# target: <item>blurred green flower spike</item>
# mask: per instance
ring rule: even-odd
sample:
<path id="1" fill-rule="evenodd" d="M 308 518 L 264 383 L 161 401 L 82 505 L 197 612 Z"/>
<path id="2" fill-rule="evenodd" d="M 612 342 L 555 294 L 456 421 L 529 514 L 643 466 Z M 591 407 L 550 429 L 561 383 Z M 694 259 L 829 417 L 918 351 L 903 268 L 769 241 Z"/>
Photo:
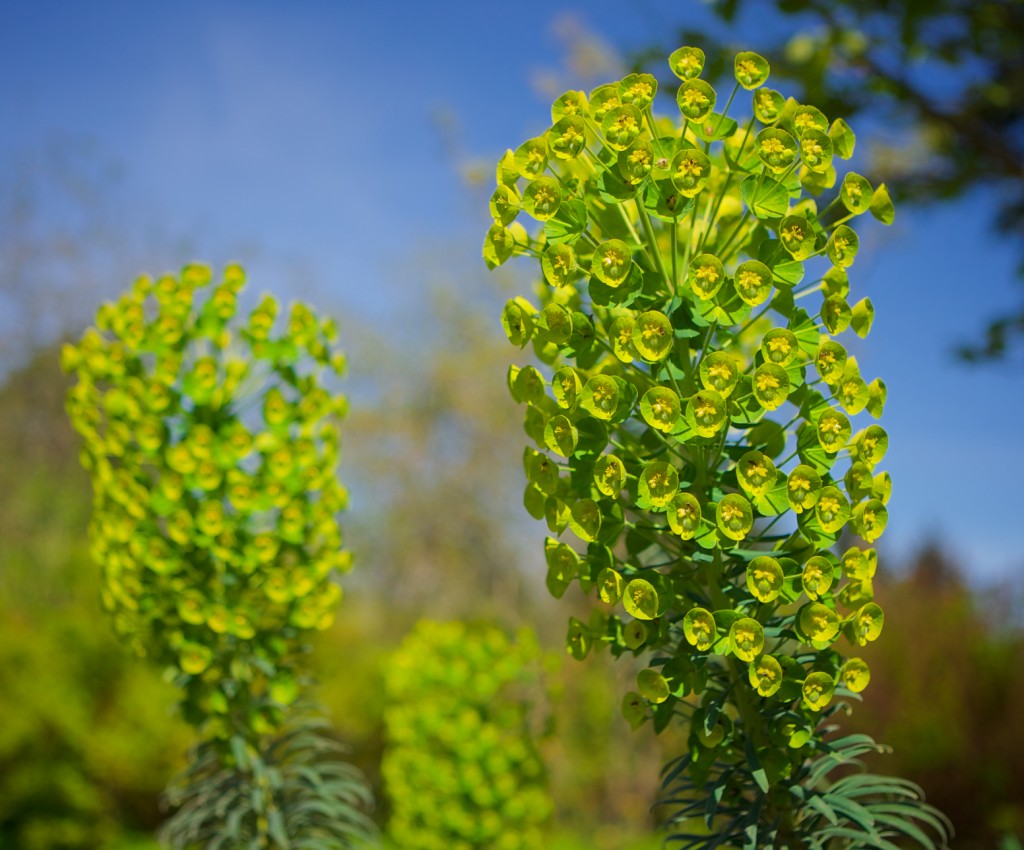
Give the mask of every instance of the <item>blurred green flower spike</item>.
<path id="1" fill-rule="evenodd" d="M 659 732 L 681 719 L 691 725 L 689 761 L 670 771 L 665 790 L 680 801 L 713 784 L 750 813 L 720 846 L 761 846 L 779 840 L 773 824 L 802 822 L 794 807 L 810 792 L 797 788 L 822 759 L 837 680 L 846 699 L 866 682 L 855 662 L 844 668 L 843 648 L 877 638 L 882 614 L 873 601 L 874 550 L 848 546 L 840 559 L 837 542 L 849 533 L 870 544 L 886 529 L 892 481 L 880 466 L 888 441 L 881 426 L 850 423 L 862 413 L 879 418 L 888 394 L 883 381 L 866 379 L 839 335 L 868 336 L 875 307 L 857 291 L 858 236 L 848 221 L 866 212 L 885 222 L 894 217 L 887 191 L 842 168 L 856 141 L 847 122 L 765 86 L 769 63 L 755 52 L 707 62 L 697 47 L 681 47 L 668 60 L 679 82 L 675 107 L 658 97 L 655 77 L 638 72 L 583 93 L 567 91 L 552 105 L 550 126 L 499 162 L 483 259 L 492 267 L 514 256 L 535 264 L 532 296 L 506 302 L 501 323 L 512 346 L 532 346 L 533 365 L 513 365 L 508 378 L 513 398 L 525 405 L 524 506 L 556 538 L 570 530 L 577 539 L 563 559 L 548 559 L 547 588 L 559 597 L 576 581 L 593 604 L 592 617 L 570 618 L 568 649 L 576 659 L 598 651 L 639 656 L 644 670 L 622 702 L 625 716 L 636 727 L 650 719 Z M 716 826 L 727 822 L 724 811 L 692 810 Z M 202 464 L 190 449 L 175 461 L 183 468 Z M 717 106 L 717 85 L 730 92 L 727 106 Z M 701 78 L 706 69 L 736 79 Z M 186 488 L 198 473 L 180 473 Z"/>
<path id="2" fill-rule="evenodd" d="M 769 76 L 770 70 L 769 63 L 757 53 L 747 51 L 736 54 L 734 61 L 734 75 L 737 82 L 744 88 L 750 90 L 757 88 L 765 83 Z"/>
<path id="3" fill-rule="evenodd" d="M 682 80 L 690 80 L 700 76 L 704 68 L 705 62 L 705 53 L 698 47 L 684 46 L 674 51 L 669 58 L 669 65 L 674 74 Z"/>
<path id="4" fill-rule="evenodd" d="M 96 329 L 65 350 L 64 363 L 80 380 L 68 393 L 68 413 L 84 440 L 83 459 L 92 476 L 95 499 L 90 532 L 92 550 L 105 575 L 102 597 L 119 633 L 133 649 L 176 671 L 183 713 L 204 738 L 224 747 L 232 734 L 256 747 L 285 722 L 282 682 L 295 681 L 308 633 L 330 626 L 341 590 L 333 581 L 344 556 L 336 516 L 345 503 L 345 492 L 336 476 L 338 415 L 345 405 L 332 387 L 344 360 L 333 348 L 334 322 L 320 320 L 305 304 L 292 305 L 284 328 L 278 328 L 276 301 L 265 296 L 247 318 L 237 317 L 237 294 L 246 280 L 240 268 L 230 265 L 217 284 L 208 268 L 191 264 L 177 277 L 165 275 L 153 285 L 138 282 L 120 301 L 100 308 Z M 248 379 L 258 363 L 262 382 Z"/>

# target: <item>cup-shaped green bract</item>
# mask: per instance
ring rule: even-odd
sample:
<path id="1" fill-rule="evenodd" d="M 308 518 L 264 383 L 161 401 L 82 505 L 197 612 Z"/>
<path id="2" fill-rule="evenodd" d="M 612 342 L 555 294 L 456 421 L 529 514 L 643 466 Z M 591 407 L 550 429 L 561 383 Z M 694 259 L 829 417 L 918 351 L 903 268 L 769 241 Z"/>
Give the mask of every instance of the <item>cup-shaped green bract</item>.
<path id="1" fill-rule="evenodd" d="M 685 197 L 692 198 L 705 188 L 711 175 L 711 166 L 709 158 L 701 151 L 693 148 L 689 148 L 678 152 L 674 157 L 671 164 L 671 178 L 673 186 Z"/>
<path id="2" fill-rule="evenodd" d="M 598 574 L 597 580 L 598 596 L 605 604 L 613 605 L 618 603 L 622 596 L 625 583 L 620 573 L 613 569 L 606 567 Z"/>
<path id="3" fill-rule="evenodd" d="M 856 643 L 862 645 L 875 640 L 880 636 L 884 625 L 884 613 L 880 606 L 873 602 L 869 602 L 858 609 L 853 618 L 852 623 L 853 636 Z"/>
<path id="4" fill-rule="evenodd" d="M 666 509 L 678 492 L 679 484 L 678 474 L 674 466 L 666 462 L 657 461 L 646 464 L 638 477 L 638 505 L 654 510 L 661 510 Z"/>
<path id="5" fill-rule="evenodd" d="M 770 269 L 764 264 L 756 260 L 748 260 L 738 266 L 734 276 L 734 283 L 736 292 L 740 299 L 751 306 L 757 306 L 767 301 L 772 289 L 772 274 Z"/>
<path id="6" fill-rule="evenodd" d="M 752 386 L 754 395 L 758 403 L 767 410 L 775 410 L 783 404 L 788 397 L 790 389 L 789 377 L 785 369 L 773 363 L 765 363 L 757 368 L 752 377 Z"/>
<path id="7" fill-rule="evenodd" d="M 805 564 L 801 576 L 801 585 L 805 594 L 812 600 L 816 600 L 831 588 L 834 578 L 834 568 L 832 563 L 825 557 L 818 555 L 811 557 Z"/>
<path id="8" fill-rule="evenodd" d="M 824 172 L 830 167 L 833 156 L 833 143 L 826 133 L 816 129 L 807 129 L 800 136 L 799 144 L 800 158 L 804 166 L 813 172 Z"/>
<path id="9" fill-rule="evenodd" d="M 852 317 L 852 311 L 849 305 L 841 295 L 832 295 L 825 299 L 820 310 L 820 317 L 828 332 L 833 335 L 840 333 L 849 327 Z"/>
<path id="10" fill-rule="evenodd" d="M 744 539 L 750 531 L 753 523 L 753 512 L 749 501 L 744 497 L 738 494 L 727 494 L 718 504 L 716 510 L 716 518 L 719 530 L 727 537 L 732 540 L 737 541 Z"/>
<path id="11" fill-rule="evenodd" d="M 742 488 L 754 497 L 764 496 L 776 483 L 778 472 L 770 457 L 759 451 L 748 451 L 738 460 L 736 468 L 737 478 Z"/>
<path id="12" fill-rule="evenodd" d="M 713 88 L 702 79 L 686 79 L 680 86 L 677 93 L 677 103 L 681 112 L 686 119 L 696 122 L 701 122 L 709 116 L 714 109 L 716 101 L 716 94 Z"/>
<path id="13" fill-rule="evenodd" d="M 725 280 L 725 273 L 723 264 L 718 258 L 710 254 L 701 254 L 693 260 L 690 267 L 689 280 L 690 288 L 699 299 L 706 300 L 711 299 L 720 289 Z"/>
<path id="14" fill-rule="evenodd" d="M 822 529 L 827 533 L 837 532 L 846 524 L 851 514 L 849 502 L 846 497 L 839 488 L 832 485 L 828 485 L 822 488 L 815 507 L 815 515 Z"/>
<path id="15" fill-rule="evenodd" d="M 846 349 L 839 343 L 824 337 L 820 341 L 814 360 L 815 367 L 823 380 L 829 384 L 837 384 L 842 377 L 847 361 Z"/>
<path id="16" fill-rule="evenodd" d="M 757 120 L 766 125 L 774 124 L 779 118 L 786 100 L 781 93 L 772 89 L 760 88 L 754 94 L 752 100 L 753 113 Z"/>
<path id="17" fill-rule="evenodd" d="M 567 115 L 556 122 L 548 132 L 548 146 L 551 153 L 557 158 L 566 160 L 576 158 L 585 149 L 587 128 L 584 119 L 577 115 Z"/>
<path id="18" fill-rule="evenodd" d="M 643 115 L 637 107 L 632 105 L 624 105 L 608 110 L 601 122 L 601 129 L 606 143 L 613 151 L 624 151 L 636 142 L 643 130 Z"/>
<path id="19" fill-rule="evenodd" d="M 671 530 L 685 540 L 689 540 L 695 536 L 701 524 L 702 517 L 700 504 L 694 495 L 690 493 L 681 492 L 676 494 L 668 508 L 667 517 Z"/>
<path id="20" fill-rule="evenodd" d="M 617 410 L 619 399 L 619 386 L 612 378 L 606 375 L 595 375 L 587 381 L 580 396 L 580 407 L 595 418 L 601 420 L 610 420 Z"/>
<path id="21" fill-rule="evenodd" d="M 671 69 L 676 76 L 683 80 L 689 80 L 700 76 L 703 70 L 705 62 L 705 54 L 700 48 L 689 46 L 677 48 L 669 57 L 668 62 Z"/>
<path id="22" fill-rule="evenodd" d="M 809 641 L 822 643 L 832 641 L 839 634 L 840 622 L 838 615 L 833 609 L 819 602 L 812 602 L 802 606 L 798 614 L 797 621 L 801 632 Z"/>
<path id="23" fill-rule="evenodd" d="M 552 218 L 558 210 L 562 200 L 562 190 L 560 184 L 555 178 L 547 176 L 537 176 L 524 190 L 522 200 L 522 208 L 529 214 L 539 221 L 546 221 Z"/>
<path id="24" fill-rule="evenodd" d="M 729 635 L 730 648 L 736 657 L 745 662 L 751 662 L 761 653 L 764 647 L 765 639 L 763 628 L 759 622 L 749 617 L 742 617 L 734 622 L 730 628 Z"/>
<path id="25" fill-rule="evenodd" d="M 510 224 L 517 216 L 521 207 L 521 200 L 516 190 L 504 184 L 499 184 L 492 195 L 490 203 L 490 211 L 496 222 L 504 227 Z"/>
<path id="26" fill-rule="evenodd" d="M 788 503 L 797 513 L 813 508 L 817 502 L 821 491 L 822 479 L 815 469 L 808 465 L 800 464 L 791 471 L 787 477 L 786 488 Z"/>
<path id="27" fill-rule="evenodd" d="M 888 518 L 888 512 L 882 501 L 878 499 L 871 499 L 856 506 L 851 519 L 851 526 L 855 532 L 867 542 L 873 542 L 881 536 L 887 526 Z"/>
<path id="28" fill-rule="evenodd" d="M 626 477 L 625 466 L 617 456 L 610 454 L 606 454 L 597 459 L 594 466 L 594 475 L 595 485 L 601 494 L 610 497 L 616 497 L 625 485 Z"/>
<path id="29" fill-rule="evenodd" d="M 819 416 L 816 428 L 817 438 L 822 448 L 828 453 L 836 453 L 846 446 L 852 433 L 852 428 L 848 418 L 843 413 L 829 408 Z"/>
<path id="30" fill-rule="evenodd" d="M 777 598 L 782 591 L 784 580 L 784 575 L 782 567 L 776 559 L 769 556 L 759 556 L 752 559 L 746 569 L 746 584 L 748 589 L 755 598 L 764 603 L 771 602 Z"/>
<path id="31" fill-rule="evenodd" d="M 640 411 L 645 421 L 652 427 L 665 432 L 671 431 L 679 421 L 681 416 L 681 403 L 679 397 L 672 389 L 662 386 L 655 386 L 646 392 L 640 401 Z"/>
<path id="32" fill-rule="evenodd" d="M 218 284 L 203 266 L 188 266 L 178 277 L 166 276 L 155 284 L 141 282 L 97 316 L 101 330 L 87 332 L 78 346 L 66 349 L 65 365 L 75 370 L 79 383 L 68 392 L 68 413 L 84 441 L 82 458 L 92 477 L 95 497 L 90 532 L 92 552 L 105 574 L 101 597 L 122 637 L 137 651 L 178 672 L 176 683 L 184 690 L 183 712 L 206 739 L 226 740 L 235 733 L 251 743 L 275 731 L 285 719 L 281 696 L 291 693 L 306 634 L 330 626 L 341 590 L 332 577 L 349 566 L 336 518 L 347 496 L 336 476 L 339 417 L 346 407 L 331 384 L 344 360 L 333 348 L 337 328 L 301 304 L 293 307 L 285 327 L 275 332 L 276 303 L 268 296 L 247 319 L 236 317 L 238 292 L 245 283 L 241 268 L 229 266 Z M 242 380 L 256 363 L 263 380 Z M 259 677 L 246 673 L 258 662 Z"/>
<path id="33" fill-rule="evenodd" d="M 653 147 L 649 141 L 641 137 L 636 140 L 629 148 L 620 152 L 617 159 L 617 166 L 620 176 L 630 185 L 638 184 L 650 177 L 654 164 L 655 156 Z"/>
<path id="34" fill-rule="evenodd" d="M 888 435 L 883 427 L 876 425 L 870 425 L 856 436 L 854 443 L 854 454 L 857 459 L 873 469 L 884 457 L 888 448 Z"/>
<path id="35" fill-rule="evenodd" d="M 852 172 L 846 174 L 840 189 L 840 197 L 841 201 L 848 211 L 856 215 L 866 212 L 870 207 L 873 190 L 871 184 L 867 179 L 856 173 Z"/>
<path id="36" fill-rule="evenodd" d="M 566 244 L 553 244 L 548 246 L 542 258 L 542 267 L 545 278 L 551 285 L 557 288 L 563 287 L 571 283 L 577 273 L 577 262 L 575 253 L 572 247 Z"/>
<path id="37" fill-rule="evenodd" d="M 784 673 L 781 665 L 777 659 L 770 655 L 763 654 L 751 662 L 748 668 L 748 679 L 751 685 L 761 697 L 769 697 L 777 693 L 782 685 Z"/>
<path id="38" fill-rule="evenodd" d="M 578 372 L 571 367 L 567 366 L 557 371 L 553 376 L 551 384 L 552 393 L 558 406 L 567 410 L 574 410 L 578 403 L 583 384 Z"/>
<path id="39" fill-rule="evenodd" d="M 802 688 L 803 703 L 811 710 L 817 712 L 826 708 L 831 701 L 835 691 L 835 679 L 826 672 L 811 672 L 804 680 Z"/>
<path id="40" fill-rule="evenodd" d="M 621 239 L 611 239 L 600 244 L 594 249 L 592 261 L 592 272 L 601 282 L 613 288 L 621 286 L 629 276 L 632 265 L 632 257 L 629 247 Z"/>
<path id="41" fill-rule="evenodd" d="M 545 444 L 551 451 L 565 458 L 571 457 L 578 443 L 578 433 L 571 420 L 562 414 L 548 420 L 544 431 Z"/>
<path id="42" fill-rule="evenodd" d="M 553 102 L 551 116 L 553 125 L 565 117 L 573 117 L 577 116 L 584 117 L 589 114 L 588 100 L 585 93 L 581 91 L 566 91 Z"/>
<path id="43" fill-rule="evenodd" d="M 775 328 L 766 333 L 762 339 L 761 350 L 767 361 L 784 368 L 793 363 L 800 353 L 799 341 L 793 332 L 785 328 Z"/>
<path id="44" fill-rule="evenodd" d="M 622 602 L 626 612 L 635 618 L 643 620 L 653 620 L 658 614 L 659 599 L 657 591 L 651 583 L 644 579 L 635 578 L 627 583 L 623 593 Z"/>
<path id="45" fill-rule="evenodd" d="M 757 53 L 747 51 L 743 51 L 736 54 L 734 61 L 734 75 L 736 80 L 743 88 L 751 90 L 763 85 L 768 78 L 770 71 L 769 62 Z"/>
<path id="46" fill-rule="evenodd" d="M 512 641 L 501 630 L 485 625 L 421 622 L 400 646 L 385 669 L 385 689 L 388 701 L 385 713 L 386 744 L 381 769 L 391 803 L 390 836 L 397 846 L 418 850 L 440 847 L 501 847 L 538 848 L 543 846 L 542 829 L 552 810 L 546 775 L 531 729 L 535 727 L 537 707 L 544 696 L 540 682 L 540 653 L 533 635 L 522 629 Z"/>
<path id="47" fill-rule="evenodd" d="M 815 233 L 807 219 L 798 215 L 790 215 L 783 218 L 779 228 L 780 241 L 783 247 L 795 260 L 800 261 L 807 259 L 815 250 Z"/>
<path id="48" fill-rule="evenodd" d="M 842 666 L 839 673 L 839 681 L 849 690 L 854 693 L 860 693 L 866 688 L 870 680 L 870 668 L 862 658 L 849 658 Z"/>
<path id="49" fill-rule="evenodd" d="M 658 311 L 647 311 L 636 317 L 633 327 L 632 340 L 634 348 L 643 360 L 650 362 L 656 362 L 665 359 L 671 352 L 674 340 L 674 331 L 670 320 L 665 314 Z"/>
<path id="50" fill-rule="evenodd" d="M 571 508 L 569 525 L 571 529 L 578 537 L 586 542 L 595 542 L 601 526 L 602 516 L 600 508 L 593 499 L 583 499 L 574 503 Z"/>
<path id="51" fill-rule="evenodd" d="M 547 587 L 554 597 L 560 598 L 577 575 L 579 567 L 579 555 L 568 545 L 549 538 L 545 542 L 545 558 L 548 566 Z"/>
<path id="52" fill-rule="evenodd" d="M 710 649 L 716 638 L 717 626 L 713 614 L 705 609 L 697 607 L 689 610 L 685 615 L 683 621 L 684 636 L 688 643 L 701 652 L 706 652 Z"/>
<path id="53" fill-rule="evenodd" d="M 543 137 L 528 140 L 518 147 L 514 154 L 514 162 L 519 175 L 530 182 L 544 174 L 548 162 L 548 147 L 547 140 Z"/>
<path id="54" fill-rule="evenodd" d="M 590 93 L 589 100 L 590 115 L 598 124 L 602 123 L 608 112 L 622 105 L 620 89 L 617 84 L 606 84 L 596 88 Z"/>
<path id="55" fill-rule="evenodd" d="M 839 225 L 831 235 L 826 245 L 826 252 L 832 262 L 837 266 L 847 268 L 854 262 L 859 246 L 859 240 L 854 230 L 846 225 Z"/>
<path id="56" fill-rule="evenodd" d="M 687 404 L 686 415 L 688 421 L 699 436 L 706 437 L 711 437 L 719 433 L 728 422 L 727 405 L 724 397 L 714 390 L 703 390 L 694 394 Z"/>
<path id="57" fill-rule="evenodd" d="M 653 75 L 646 73 L 632 73 L 621 80 L 619 84 L 620 98 L 623 104 L 630 104 L 641 110 L 648 108 L 652 103 L 658 88 L 657 80 Z"/>
<path id="58" fill-rule="evenodd" d="M 780 128 L 766 128 L 758 133 L 754 142 L 755 150 L 759 158 L 770 171 L 777 174 L 783 172 L 792 167 L 797 158 L 798 148 L 796 140 L 787 132 Z"/>
<path id="59" fill-rule="evenodd" d="M 741 377 L 740 367 L 735 357 L 730 353 L 723 351 L 715 351 L 710 353 L 701 361 L 699 373 L 701 382 L 706 389 L 713 391 L 722 397 L 728 397 L 736 387 Z"/>
<path id="60" fill-rule="evenodd" d="M 637 690 L 645 699 L 654 704 L 661 704 L 669 698 L 671 692 L 669 684 L 665 677 L 659 672 L 652 668 L 647 668 L 638 672 L 637 679 Z"/>

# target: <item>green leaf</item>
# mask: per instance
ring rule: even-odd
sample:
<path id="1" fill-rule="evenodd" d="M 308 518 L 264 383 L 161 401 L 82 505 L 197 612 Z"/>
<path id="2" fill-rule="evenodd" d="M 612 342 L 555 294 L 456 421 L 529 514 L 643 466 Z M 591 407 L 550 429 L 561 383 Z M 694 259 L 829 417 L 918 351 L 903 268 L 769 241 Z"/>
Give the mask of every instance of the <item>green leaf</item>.
<path id="1" fill-rule="evenodd" d="M 587 213 L 585 205 L 581 201 L 573 199 L 562 203 L 554 216 L 546 222 L 544 230 L 548 245 L 554 245 L 574 242 L 580 237 L 586 228 L 587 222 Z"/>
<path id="2" fill-rule="evenodd" d="M 789 193 L 783 185 L 772 178 L 762 175 L 753 175 L 746 178 L 741 185 L 740 192 L 744 202 L 757 219 L 768 220 L 776 220 L 786 216 L 789 206 Z"/>

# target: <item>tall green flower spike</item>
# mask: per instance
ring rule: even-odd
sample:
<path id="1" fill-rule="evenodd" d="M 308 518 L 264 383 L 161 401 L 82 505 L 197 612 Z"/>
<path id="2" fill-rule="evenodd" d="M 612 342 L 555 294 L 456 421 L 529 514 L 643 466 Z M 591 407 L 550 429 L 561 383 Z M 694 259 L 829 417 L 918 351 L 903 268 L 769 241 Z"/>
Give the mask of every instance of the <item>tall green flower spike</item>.
<path id="1" fill-rule="evenodd" d="M 865 337 L 875 314 L 869 300 L 856 301 L 855 259 L 859 238 L 848 221 L 866 210 L 891 221 L 887 194 L 858 175 L 836 173 L 853 149 L 853 132 L 843 121 L 764 87 L 768 62 L 747 51 L 734 58 L 731 92 L 720 115 L 702 50 L 683 46 L 668 61 L 679 80 L 676 115 L 655 115 L 654 78 L 638 73 L 592 90 L 587 105 L 575 94 L 557 100 L 547 138 L 516 149 L 516 168 L 544 164 L 510 183 L 507 153 L 499 165 L 500 196 L 552 217 L 508 235 L 504 252 L 540 259 L 535 297 L 506 305 L 502 322 L 513 345 L 531 343 L 544 381 L 522 367 L 509 386 L 526 409 L 525 426 L 534 453 L 524 503 L 577 553 L 579 565 L 554 575 L 553 592 L 568 580 L 597 605 L 591 623 L 572 618 L 566 648 L 577 659 L 599 649 L 642 656 L 646 670 L 622 704 L 632 726 L 650 720 L 659 732 L 680 718 L 691 723 L 692 749 L 667 771 L 666 796 L 682 809 L 673 822 L 703 817 L 710 832 L 686 840 L 691 847 L 827 846 L 865 832 L 842 814 L 835 835 L 801 834 L 806 800 L 840 793 L 803 782 L 829 773 L 828 719 L 865 679 L 842 653 L 878 636 L 882 613 L 872 601 L 873 551 L 849 546 L 841 558 L 832 549 L 847 530 L 871 543 L 885 528 L 891 480 L 878 466 L 886 450 L 885 431 L 858 418 L 880 415 L 887 391 L 881 379 L 867 383 L 837 336 L 850 330 Z M 588 143 L 572 158 L 560 158 L 558 140 L 579 116 L 586 122 Z M 750 89 L 745 114 L 729 114 L 743 89 Z M 559 200 L 541 209 L 538 188 Z M 609 619 L 607 605 L 621 605 L 624 614 Z M 491 211 L 501 228 L 503 207 Z M 582 346 L 576 328 L 589 329 Z"/>

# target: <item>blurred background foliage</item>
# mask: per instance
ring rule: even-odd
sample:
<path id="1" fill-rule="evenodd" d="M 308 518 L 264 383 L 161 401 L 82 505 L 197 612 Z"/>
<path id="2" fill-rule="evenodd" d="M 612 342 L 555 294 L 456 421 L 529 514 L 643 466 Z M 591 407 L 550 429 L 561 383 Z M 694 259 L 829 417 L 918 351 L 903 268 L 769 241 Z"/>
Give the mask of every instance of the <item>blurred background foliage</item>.
<path id="1" fill-rule="evenodd" d="M 633 671 L 598 654 L 574 663 L 563 652 L 567 600 L 553 606 L 544 587 L 540 526 L 523 519 L 520 419 L 502 378 L 512 354 L 496 326 L 502 286 L 480 273 L 459 280 L 437 252 L 416 259 L 437 269 L 433 312 L 382 330 L 342 319 L 342 344 L 353 366 L 353 412 L 345 426 L 342 476 L 352 495 L 352 510 L 343 523 L 357 561 L 335 626 L 320 638 L 310 659 L 339 736 L 378 789 L 378 820 L 389 812 L 380 784 L 385 672 L 391 653 L 421 616 L 495 621 L 509 630 L 527 623 L 562 661 L 551 676 L 556 726 L 542 744 L 556 809 L 547 846 L 555 850 L 627 850 L 660 846 L 649 807 L 657 792 L 659 766 L 685 744 L 676 738 L 631 732 L 618 713 L 621 694 L 632 686 Z M 92 153 L 65 152 L 5 165 L 0 195 L 0 585 L 0 850 L 149 849 L 163 816 L 159 795 L 188 750 L 189 732 L 173 713 L 173 688 L 116 642 L 98 603 L 98 570 L 89 560 L 84 536 L 91 495 L 63 409 L 65 384 L 51 340 L 62 333 L 78 334 L 101 298 L 128 283 L 110 273 L 115 266 L 144 268 L 148 247 L 121 242 L 104 227 L 104 188 L 117 174 Z M 874 161 L 874 173 L 905 199 L 935 203 L 987 186 L 996 223 L 1011 237 L 1023 233 L 1021 2 L 877 2 L 781 0 L 778 7 L 794 24 L 769 54 L 774 71 L 828 111 L 895 119 L 893 144 Z M 1024 610 L 1022 583 L 977 589 L 964 580 L 968 569 L 934 541 L 903 565 L 886 562 L 883 539 L 883 570 L 875 589 L 889 616 L 885 635 L 865 653 L 874 677 L 850 723 L 895 746 L 872 767 L 917 781 L 955 823 L 957 848 L 994 848 L 1002 835 L 1024 836 Z M 1024 317 L 1012 306 L 964 349 L 975 359 L 1009 354 Z M 609 75 L 605 49 L 579 32 L 566 33 L 574 81 Z M 58 221 L 40 216 L 34 203 L 41 182 L 59 182 L 66 203 Z M 691 33 L 674 20 L 665 27 L 666 43 L 700 42 L 713 57 L 715 33 Z M 757 3 L 731 0 L 713 5 L 725 22 L 758 12 Z M 867 44 L 849 36 L 853 27 L 872 34 Z M 188 261 L 188 239 L 170 240 Z"/>

